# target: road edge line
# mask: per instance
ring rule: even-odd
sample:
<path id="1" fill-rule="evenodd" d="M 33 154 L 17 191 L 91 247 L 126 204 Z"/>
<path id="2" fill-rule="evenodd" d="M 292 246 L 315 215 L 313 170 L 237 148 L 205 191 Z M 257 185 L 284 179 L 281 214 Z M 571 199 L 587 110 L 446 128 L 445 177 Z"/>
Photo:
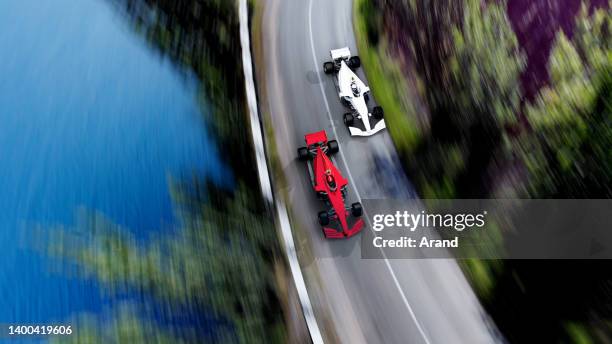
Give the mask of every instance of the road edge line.
<path id="1" fill-rule="evenodd" d="M 260 120 L 254 83 L 252 61 L 250 46 L 250 35 L 248 25 L 248 7 L 247 0 L 239 0 L 240 44 L 241 42 L 243 72 L 245 80 L 245 88 L 252 136 L 256 157 L 256 161 L 259 179 L 263 195 L 268 203 L 275 207 L 285 246 L 285 250 L 304 316 L 312 342 L 316 344 L 324 343 L 315 317 L 297 256 L 290 223 L 284 202 L 273 196 L 271 179 L 267 163 L 265 152 L 262 126 Z"/>

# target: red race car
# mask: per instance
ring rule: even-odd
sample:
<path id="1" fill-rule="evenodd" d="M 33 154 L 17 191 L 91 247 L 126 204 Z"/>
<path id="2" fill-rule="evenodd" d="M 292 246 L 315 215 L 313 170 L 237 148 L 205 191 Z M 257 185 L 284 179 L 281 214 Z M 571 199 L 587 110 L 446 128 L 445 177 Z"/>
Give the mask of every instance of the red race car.
<path id="1" fill-rule="evenodd" d="M 361 217 L 363 212 L 360 203 L 353 203 L 350 207 L 346 207 L 345 202 L 347 191 L 348 182 L 333 163 L 333 155 L 340 150 L 336 140 L 328 140 L 325 130 L 305 135 L 306 147 L 298 148 L 298 159 L 307 162 L 309 175 L 314 189 L 319 199 L 323 200 L 330 210 L 319 212 L 318 216 L 319 222 L 323 228 L 324 235 L 328 238 L 341 238 L 353 236 L 363 228 L 364 222 Z"/>

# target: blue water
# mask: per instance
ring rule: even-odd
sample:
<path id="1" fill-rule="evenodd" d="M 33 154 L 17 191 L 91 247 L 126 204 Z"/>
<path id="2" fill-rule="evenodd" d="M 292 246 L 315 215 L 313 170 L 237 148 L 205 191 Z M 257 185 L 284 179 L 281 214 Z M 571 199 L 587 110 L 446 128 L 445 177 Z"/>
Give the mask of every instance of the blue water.
<path id="1" fill-rule="evenodd" d="M 126 226 L 142 238 L 152 231 L 170 227 L 175 221 L 168 189 L 168 178 L 195 172 L 218 180 L 224 172 L 214 142 L 207 133 L 203 118 L 207 113 L 197 101 L 197 85 L 194 79 L 178 72 L 171 62 L 159 56 L 131 29 L 129 24 L 105 2 L 96 0 L 21 0 L 17 1 L 0 1 L 0 253 L 0 323 L 40 323 L 58 322 L 82 311 L 97 312 L 108 307 L 112 300 L 101 296 L 96 281 L 69 277 L 53 268 L 57 263 L 20 242 L 19 237 L 32 226 L 73 225 L 75 210 L 80 207 L 100 211 L 115 222 Z"/>

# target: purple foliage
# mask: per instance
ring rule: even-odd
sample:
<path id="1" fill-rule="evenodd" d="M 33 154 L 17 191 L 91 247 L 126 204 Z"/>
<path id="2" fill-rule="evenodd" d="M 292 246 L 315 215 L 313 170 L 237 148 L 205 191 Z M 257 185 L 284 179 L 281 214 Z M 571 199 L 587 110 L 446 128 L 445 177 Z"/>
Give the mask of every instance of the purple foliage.
<path id="1" fill-rule="evenodd" d="M 509 0 L 507 6 L 507 13 L 520 45 L 527 57 L 527 65 L 521 77 L 524 97 L 528 101 L 532 101 L 541 87 L 545 86 L 549 80 L 547 67 L 548 59 L 557 33 L 561 28 L 568 37 L 572 36 L 576 15 L 580 12 L 582 0 L 543 0 L 539 1 L 527 0 Z M 607 6 L 609 0 L 591 0 L 590 10 Z"/>

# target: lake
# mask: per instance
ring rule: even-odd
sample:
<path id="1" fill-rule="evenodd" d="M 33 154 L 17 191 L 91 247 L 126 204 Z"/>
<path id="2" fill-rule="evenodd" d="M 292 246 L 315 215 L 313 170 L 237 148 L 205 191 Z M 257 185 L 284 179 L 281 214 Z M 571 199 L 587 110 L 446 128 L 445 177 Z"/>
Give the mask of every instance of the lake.
<path id="1" fill-rule="evenodd" d="M 96 279 L 84 280 L 61 272 L 60 263 L 31 248 L 29 244 L 32 227 L 73 226 L 78 208 L 99 211 L 115 222 L 128 228 L 144 241 L 150 232 L 171 230 L 176 221 L 168 189 L 169 178 L 194 173 L 218 180 L 226 174 L 213 139 L 208 135 L 205 120 L 208 111 L 198 99 L 197 80 L 174 65 L 150 47 L 108 2 L 89 0 L 50 0 L 0 1 L 0 252 L 0 323 L 56 323 L 85 311 L 98 312 L 113 305 L 114 299 L 102 296 Z"/>

